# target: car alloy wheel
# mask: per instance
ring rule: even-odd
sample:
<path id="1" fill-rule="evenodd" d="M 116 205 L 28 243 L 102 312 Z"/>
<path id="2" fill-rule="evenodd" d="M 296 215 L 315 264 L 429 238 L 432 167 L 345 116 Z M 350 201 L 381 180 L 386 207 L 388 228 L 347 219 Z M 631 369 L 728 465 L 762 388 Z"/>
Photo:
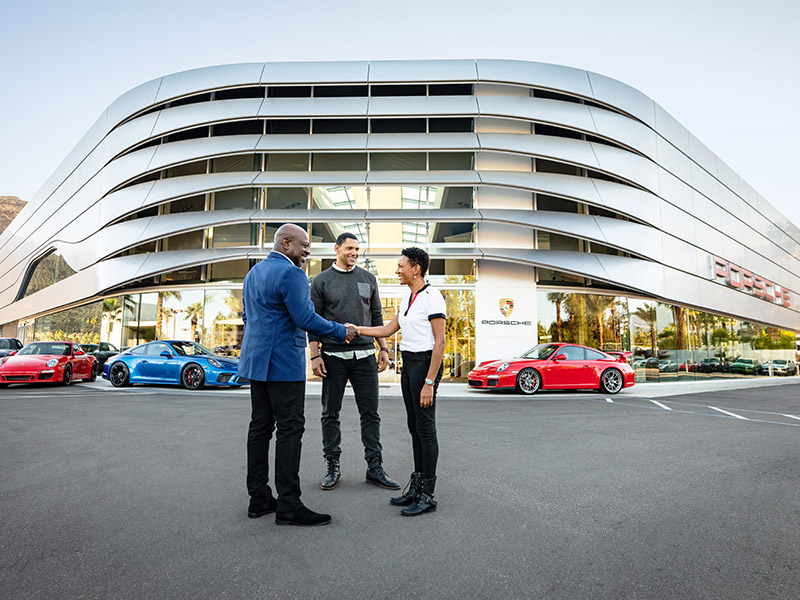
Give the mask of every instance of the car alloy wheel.
<path id="1" fill-rule="evenodd" d="M 64 368 L 63 374 L 63 378 L 62 382 L 64 386 L 70 385 L 72 378 L 72 368 L 70 364 L 67 364 Z"/>
<path id="2" fill-rule="evenodd" d="M 516 384 L 517 391 L 522 394 L 529 395 L 535 394 L 539 389 L 541 385 L 541 376 L 537 371 L 531 368 L 525 368 L 518 373 Z"/>
<path id="3" fill-rule="evenodd" d="M 97 362 L 93 363 L 90 371 L 90 375 L 88 381 L 92 382 L 96 381 L 98 369 L 98 367 Z"/>
<path id="4" fill-rule="evenodd" d="M 604 393 L 615 394 L 621 390 L 623 386 L 623 377 L 621 372 L 616 369 L 610 368 L 603 373 L 601 377 L 601 389 Z"/>
<path id="5" fill-rule="evenodd" d="M 114 387 L 123 387 L 129 385 L 129 372 L 127 366 L 122 362 L 117 362 L 112 364 L 109 371 L 109 379 Z"/>
<path id="6" fill-rule="evenodd" d="M 202 387 L 204 382 L 204 374 L 202 368 L 198 365 L 194 363 L 191 363 L 185 367 L 181 375 L 181 382 L 186 389 L 192 390 L 196 390 Z"/>

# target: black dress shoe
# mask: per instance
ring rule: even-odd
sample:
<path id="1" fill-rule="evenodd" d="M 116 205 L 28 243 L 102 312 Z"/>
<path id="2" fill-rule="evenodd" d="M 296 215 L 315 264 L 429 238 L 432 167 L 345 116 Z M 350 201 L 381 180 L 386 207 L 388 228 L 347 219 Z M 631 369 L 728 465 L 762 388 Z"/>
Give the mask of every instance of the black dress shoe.
<path id="1" fill-rule="evenodd" d="M 273 498 L 271 498 L 266 501 L 255 501 L 251 500 L 248 510 L 248 518 L 254 519 L 275 512 L 277 507 L 277 501 Z"/>
<path id="2" fill-rule="evenodd" d="M 375 466 L 368 469 L 365 478 L 366 482 L 374 484 L 386 489 L 391 489 L 396 490 L 401 488 L 400 484 L 389 478 L 386 474 L 381 466 Z"/>
<path id="3" fill-rule="evenodd" d="M 317 513 L 304 506 L 299 509 L 291 512 L 276 512 L 275 520 L 277 525 L 286 525 L 309 526 L 328 525 L 331 521 L 331 516 L 327 514 Z"/>

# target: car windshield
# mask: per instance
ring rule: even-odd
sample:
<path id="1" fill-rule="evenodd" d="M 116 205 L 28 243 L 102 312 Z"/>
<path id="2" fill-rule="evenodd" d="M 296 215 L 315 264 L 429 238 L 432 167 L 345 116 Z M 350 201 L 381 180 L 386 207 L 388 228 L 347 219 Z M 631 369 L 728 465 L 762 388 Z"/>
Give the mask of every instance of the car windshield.
<path id="1" fill-rule="evenodd" d="M 541 359 L 541 360 L 549 358 L 556 350 L 559 346 L 552 344 L 540 344 L 525 352 L 522 356 L 522 358 L 537 359 Z"/>
<path id="2" fill-rule="evenodd" d="M 91 353 L 97 350 L 99 346 L 95 344 L 80 344 L 80 348 L 85 351 L 83 352 Z"/>
<path id="3" fill-rule="evenodd" d="M 69 345 L 65 343 L 39 342 L 37 343 L 32 343 L 27 345 L 18 352 L 18 355 L 54 355 L 69 356 L 71 352 L 71 349 Z"/>
<path id="4" fill-rule="evenodd" d="M 751 364 L 753 363 L 753 359 L 739 359 L 738 363 L 739 362 L 745 364 Z"/>
<path id="5" fill-rule="evenodd" d="M 179 341 L 170 343 L 178 355 L 185 356 L 215 356 L 214 353 L 201 345 L 194 342 L 182 341 Z"/>
<path id="6" fill-rule="evenodd" d="M 773 364 L 780 365 L 785 365 L 787 364 L 787 360 L 783 359 L 774 359 L 771 361 Z"/>
<path id="7" fill-rule="evenodd" d="M 17 347 L 16 346 L 11 339 L 0 339 L 0 349 L 14 349 Z"/>

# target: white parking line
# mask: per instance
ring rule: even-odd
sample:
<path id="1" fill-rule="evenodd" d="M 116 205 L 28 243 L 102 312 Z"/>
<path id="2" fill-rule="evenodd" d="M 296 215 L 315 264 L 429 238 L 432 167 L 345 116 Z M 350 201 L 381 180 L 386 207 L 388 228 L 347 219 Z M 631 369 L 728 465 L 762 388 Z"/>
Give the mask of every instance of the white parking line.
<path id="1" fill-rule="evenodd" d="M 605 400 L 609 403 L 614 403 L 614 401 L 610 398 L 606 398 Z"/>
<path id="2" fill-rule="evenodd" d="M 655 400 L 650 399 L 649 401 L 662 408 L 666 410 L 672 411 L 673 409 Z"/>
<path id="3" fill-rule="evenodd" d="M 743 420 L 750 420 L 747 418 L 742 416 L 716 407 L 710 406 L 708 406 L 708 408 L 733 417 Z"/>
<path id="4" fill-rule="evenodd" d="M 785 414 L 781 415 L 784 416 L 788 418 L 797 419 L 795 420 L 800 420 L 800 416 Z"/>

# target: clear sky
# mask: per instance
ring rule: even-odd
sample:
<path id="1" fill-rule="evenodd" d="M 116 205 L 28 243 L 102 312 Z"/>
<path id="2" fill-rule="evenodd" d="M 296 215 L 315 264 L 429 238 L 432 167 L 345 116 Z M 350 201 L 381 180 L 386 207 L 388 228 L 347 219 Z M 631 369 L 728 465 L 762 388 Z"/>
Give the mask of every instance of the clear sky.
<path id="1" fill-rule="evenodd" d="M 3 50 L 0 62 L 0 195 L 16 195 L 28 201 L 103 111 L 117 97 L 140 83 L 174 72 L 213 64 L 292 60 L 326 60 L 456 58 L 503 58 L 555 63 L 594 71 L 625 82 L 652 97 L 782 212 L 800 226 L 800 202 L 794 175 L 800 159 L 800 120 L 796 111 L 800 94 L 800 34 L 800 3 L 795 0 L 671 0 L 574 0 L 567 2 L 528 0 L 406 0 L 398 2 L 352 0 L 289 2 L 142 0 L 131 2 L 3 0 L 0 4 Z"/>

